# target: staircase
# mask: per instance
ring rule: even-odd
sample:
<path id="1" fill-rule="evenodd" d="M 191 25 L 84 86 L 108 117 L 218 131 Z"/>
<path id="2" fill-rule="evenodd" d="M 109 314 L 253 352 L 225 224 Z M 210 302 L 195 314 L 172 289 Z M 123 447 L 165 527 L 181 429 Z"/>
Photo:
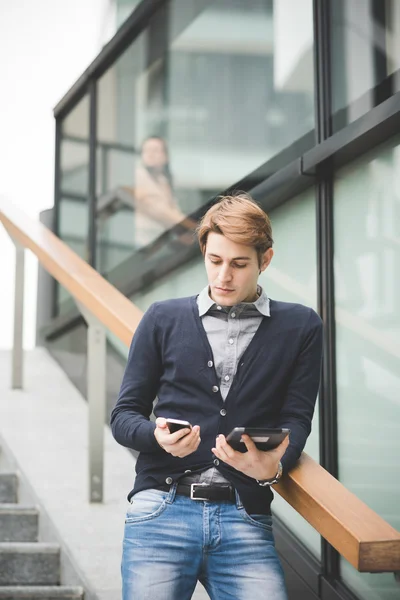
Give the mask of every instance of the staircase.
<path id="1" fill-rule="evenodd" d="M 14 473 L 0 472 L 0 600 L 83 600 L 84 596 L 82 587 L 69 587 L 60 585 L 60 548 L 58 544 L 42 542 L 38 541 L 39 525 L 39 513 L 36 507 L 18 504 L 18 476 Z"/>

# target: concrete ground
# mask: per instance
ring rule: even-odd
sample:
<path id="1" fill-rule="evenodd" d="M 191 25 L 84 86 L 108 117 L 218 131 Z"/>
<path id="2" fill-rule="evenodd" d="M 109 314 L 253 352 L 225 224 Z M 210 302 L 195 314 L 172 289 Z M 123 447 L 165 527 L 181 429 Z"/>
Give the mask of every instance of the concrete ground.
<path id="1" fill-rule="evenodd" d="M 128 505 L 126 498 L 134 479 L 134 459 L 130 453 L 115 442 L 108 427 L 104 427 L 105 443 L 105 462 L 104 503 L 91 505 L 88 500 L 88 429 L 87 404 L 57 364 L 43 348 L 25 352 L 24 390 L 11 390 L 11 352 L 0 350 L 0 445 L 13 454 L 13 459 L 21 475 L 23 494 L 31 496 L 41 509 L 43 524 L 41 529 L 43 541 L 60 540 L 63 548 L 65 577 L 78 579 L 62 582 L 70 584 L 80 583 L 86 588 L 88 600 L 117 600 L 121 598 L 120 563 L 125 512 Z M 193 597 L 197 600 L 203 600 L 208 597 L 199 585 Z"/>

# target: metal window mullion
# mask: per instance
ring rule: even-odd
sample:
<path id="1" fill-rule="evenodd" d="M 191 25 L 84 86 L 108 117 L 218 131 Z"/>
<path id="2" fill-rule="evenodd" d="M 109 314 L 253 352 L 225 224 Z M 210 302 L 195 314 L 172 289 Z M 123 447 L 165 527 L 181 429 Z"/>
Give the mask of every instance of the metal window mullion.
<path id="1" fill-rule="evenodd" d="M 90 265 L 96 268 L 96 192 L 96 156 L 97 134 L 97 80 L 91 79 L 89 86 L 90 109 L 89 118 L 89 190 L 88 188 L 89 204 L 88 249 L 88 261 Z"/>
<path id="2" fill-rule="evenodd" d="M 336 368 L 336 349 L 334 271 L 333 255 L 334 251 L 333 204 L 333 178 L 327 174 L 318 184 L 318 200 L 317 209 L 318 231 L 317 238 L 318 250 L 318 305 L 320 314 L 324 322 L 324 351 L 320 400 L 320 421 L 321 425 L 320 436 L 320 453 L 322 466 L 330 472 L 334 477 L 338 477 L 337 411 Z"/>
<path id="3" fill-rule="evenodd" d="M 317 267 L 318 309 L 324 324 L 324 353 L 319 402 L 320 428 L 320 463 L 336 478 L 338 474 L 337 405 L 336 384 L 335 310 L 333 251 L 334 253 L 333 206 L 333 173 L 329 167 L 317 168 L 316 205 L 317 237 Z M 332 134 L 331 108 L 332 104 L 331 91 L 332 74 L 331 70 L 330 13 L 330 0 L 313 0 L 314 16 L 314 49 L 316 137 L 317 143 L 321 143 Z M 322 538 L 321 540 L 322 576 L 330 580 L 339 578 L 339 556 L 336 550 Z"/>
<path id="4" fill-rule="evenodd" d="M 332 77 L 330 53 L 330 25 L 329 21 L 330 13 L 330 0 L 313 0 L 314 36 L 314 70 L 315 104 L 316 142 L 320 143 L 327 139 L 332 133 L 331 120 L 331 81 Z"/>
<path id="5" fill-rule="evenodd" d="M 387 9 L 386 2 L 379 0 L 372 0 L 371 8 L 372 30 L 373 58 L 374 80 L 374 85 L 376 86 L 388 76 L 388 65 L 387 61 L 388 57 L 387 40 L 388 31 L 387 30 Z M 375 95 L 374 102 L 374 106 L 380 103 L 380 98 Z"/>

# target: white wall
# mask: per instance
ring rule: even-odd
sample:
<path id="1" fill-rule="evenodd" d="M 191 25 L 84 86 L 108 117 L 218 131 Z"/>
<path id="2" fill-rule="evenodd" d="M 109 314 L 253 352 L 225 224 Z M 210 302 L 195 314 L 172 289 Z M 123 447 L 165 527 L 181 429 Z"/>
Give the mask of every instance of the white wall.
<path id="1" fill-rule="evenodd" d="M 0 194 L 36 219 L 40 211 L 52 206 L 54 202 L 54 150 L 55 124 L 52 109 L 98 53 L 103 45 L 113 33 L 115 21 L 114 0 L 0 0 Z M 10 348 L 12 339 L 14 256 L 13 245 L 0 224 L 0 283 L 2 290 L 0 297 L 0 348 Z M 25 311 L 25 348 L 33 347 L 35 326 L 37 261 L 27 252 Z"/>

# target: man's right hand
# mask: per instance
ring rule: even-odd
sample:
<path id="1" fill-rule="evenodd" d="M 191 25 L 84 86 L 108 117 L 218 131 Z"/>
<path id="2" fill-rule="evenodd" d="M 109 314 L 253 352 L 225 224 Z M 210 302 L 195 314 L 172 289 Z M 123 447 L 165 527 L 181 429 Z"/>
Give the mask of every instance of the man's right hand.
<path id="1" fill-rule="evenodd" d="M 158 443 L 165 451 L 173 456 L 182 458 L 196 451 L 200 443 L 200 426 L 197 425 L 193 426 L 192 430 L 187 429 L 182 429 L 171 434 L 169 431 L 165 418 L 160 417 L 156 419 L 156 426 L 154 434 Z"/>

